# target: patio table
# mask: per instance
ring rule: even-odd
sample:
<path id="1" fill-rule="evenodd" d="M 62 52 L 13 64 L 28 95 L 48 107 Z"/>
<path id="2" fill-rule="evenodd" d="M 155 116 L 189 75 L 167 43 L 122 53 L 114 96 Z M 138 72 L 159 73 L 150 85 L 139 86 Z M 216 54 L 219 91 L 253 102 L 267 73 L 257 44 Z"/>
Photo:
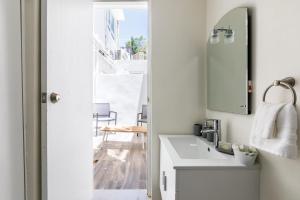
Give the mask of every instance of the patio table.
<path id="1" fill-rule="evenodd" d="M 147 134 L 147 128 L 142 126 L 107 126 L 103 127 L 100 127 L 100 131 L 103 131 L 104 133 L 102 141 L 107 141 L 108 135 L 108 133 L 114 132 L 125 133 L 142 133 L 143 137 L 143 148 L 144 150 L 145 142 L 144 135 Z"/>

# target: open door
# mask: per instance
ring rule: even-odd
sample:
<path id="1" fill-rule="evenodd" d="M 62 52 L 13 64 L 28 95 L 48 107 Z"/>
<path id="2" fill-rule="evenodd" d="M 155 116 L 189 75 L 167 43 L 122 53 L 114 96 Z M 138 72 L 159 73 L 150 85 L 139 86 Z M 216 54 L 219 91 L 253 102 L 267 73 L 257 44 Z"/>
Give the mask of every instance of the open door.
<path id="1" fill-rule="evenodd" d="M 42 0 L 41 20 L 42 66 L 41 82 L 42 88 L 42 180 L 42 200 L 88 200 L 92 198 L 93 187 L 92 144 L 92 128 L 91 124 L 92 116 L 92 3 L 88 0 Z"/>

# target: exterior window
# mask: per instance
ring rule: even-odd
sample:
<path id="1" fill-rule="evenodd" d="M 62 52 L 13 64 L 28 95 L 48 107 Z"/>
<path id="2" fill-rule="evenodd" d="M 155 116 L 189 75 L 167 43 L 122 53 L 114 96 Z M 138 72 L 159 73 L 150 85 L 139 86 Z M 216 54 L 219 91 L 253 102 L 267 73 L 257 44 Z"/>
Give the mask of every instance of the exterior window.
<path id="1" fill-rule="evenodd" d="M 107 18 L 108 26 L 108 27 L 111 32 L 113 39 L 115 35 L 115 20 L 113 15 L 111 11 L 108 12 L 108 18 L 107 16 L 108 20 Z"/>

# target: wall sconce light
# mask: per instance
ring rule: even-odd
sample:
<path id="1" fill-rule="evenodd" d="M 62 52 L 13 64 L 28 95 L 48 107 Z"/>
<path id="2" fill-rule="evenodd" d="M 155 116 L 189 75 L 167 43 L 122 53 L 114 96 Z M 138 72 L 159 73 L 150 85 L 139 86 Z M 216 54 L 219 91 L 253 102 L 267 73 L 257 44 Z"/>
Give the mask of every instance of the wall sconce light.
<path id="1" fill-rule="evenodd" d="M 219 35 L 220 33 L 224 32 L 224 42 L 225 44 L 229 44 L 234 42 L 235 33 L 234 32 L 231 28 L 230 26 L 227 28 L 217 28 L 215 27 L 211 33 L 210 36 L 210 42 L 211 44 L 215 44 L 219 43 L 220 40 Z"/>
<path id="2" fill-rule="evenodd" d="M 232 29 L 231 30 L 229 26 L 229 30 L 228 28 L 226 32 L 225 30 L 224 37 L 224 43 L 227 44 L 233 43 L 235 38 L 234 35 L 235 37 L 235 33 Z"/>
<path id="3" fill-rule="evenodd" d="M 219 43 L 220 39 L 219 38 L 218 31 L 219 30 L 214 28 L 210 35 L 210 42 L 211 44 L 215 44 Z"/>

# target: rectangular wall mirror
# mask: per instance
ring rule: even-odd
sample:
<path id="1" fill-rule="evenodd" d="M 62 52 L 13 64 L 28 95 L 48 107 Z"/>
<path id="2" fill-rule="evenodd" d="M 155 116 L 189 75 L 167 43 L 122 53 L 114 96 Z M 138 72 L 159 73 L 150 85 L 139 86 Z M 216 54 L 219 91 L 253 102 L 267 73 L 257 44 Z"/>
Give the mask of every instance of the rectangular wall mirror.
<path id="1" fill-rule="evenodd" d="M 207 105 L 208 109 L 213 110 L 241 114 L 245 115 L 250 114 L 250 98 L 249 87 L 251 87 L 249 64 L 249 43 L 248 24 L 249 18 L 247 8 L 237 8 L 232 10 L 222 17 L 218 23 L 213 27 L 208 40 L 207 49 Z"/>

